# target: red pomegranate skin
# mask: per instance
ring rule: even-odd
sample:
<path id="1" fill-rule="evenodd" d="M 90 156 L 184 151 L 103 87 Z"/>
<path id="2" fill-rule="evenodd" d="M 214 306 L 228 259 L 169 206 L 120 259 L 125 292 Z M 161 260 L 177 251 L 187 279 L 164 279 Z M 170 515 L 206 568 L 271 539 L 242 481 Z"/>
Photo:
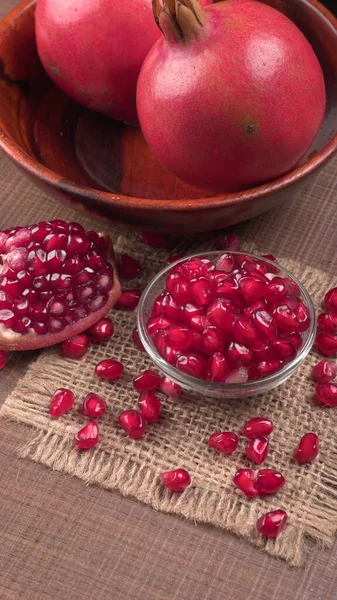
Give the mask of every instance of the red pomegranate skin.
<path id="1" fill-rule="evenodd" d="M 115 119 L 133 123 L 138 123 L 136 107 L 136 88 L 137 80 L 142 63 L 147 53 L 160 36 L 160 32 L 153 19 L 151 0 L 37 0 L 36 11 L 36 37 L 38 52 L 43 65 L 50 78 L 73 99 L 86 107 L 103 113 Z"/>
<path id="2" fill-rule="evenodd" d="M 137 101 L 139 119 L 146 140 L 159 161 L 183 180 L 191 184 L 217 192 L 232 192 L 278 178 L 296 166 L 309 149 L 321 125 L 325 113 L 326 95 L 323 74 L 318 60 L 308 41 L 296 26 L 284 15 L 269 6 L 253 0 L 227 0 L 202 9 L 203 26 L 194 25 L 192 38 L 182 42 L 172 34 L 172 27 L 167 19 L 164 25 L 164 34 L 153 47 L 144 61 L 138 82 Z"/>

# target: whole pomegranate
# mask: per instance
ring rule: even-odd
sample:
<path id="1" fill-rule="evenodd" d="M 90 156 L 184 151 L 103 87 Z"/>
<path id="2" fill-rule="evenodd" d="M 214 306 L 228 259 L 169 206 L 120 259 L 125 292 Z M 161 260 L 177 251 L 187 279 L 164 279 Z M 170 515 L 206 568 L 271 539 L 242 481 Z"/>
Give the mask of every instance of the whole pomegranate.
<path id="1" fill-rule="evenodd" d="M 253 0 L 228 0 L 202 8 L 196 0 L 180 0 L 172 9 L 172 2 L 161 5 L 159 0 L 154 0 L 154 12 L 156 20 L 164 35 L 153 47 L 144 61 L 138 81 L 137 102 L 139 120 L 147 142 L 158 159 L 179 178 L 191 184 L 217 192 L 231 192 L 274 179 L 292 169 L 309 149 L 322 123 L 326 100 L 324 80 L 320 65 L 312 48 L 300 30 L 284 15 L 267 5 Z"/>
<path id="2" fill-rule="evenodd" d="M 45 69 L 52 80 L 72 98 L 86 107 L 103 113 L 115 119 L 133 123 L 138 122 L 136 107 L 136 87 L 138 75 L 145 56 L 161 34 L 152 17 L 151 0 L 37 0 L 35 21 L 38 53 Z M 203 0 L 204 5 L 211 0 Z"/>

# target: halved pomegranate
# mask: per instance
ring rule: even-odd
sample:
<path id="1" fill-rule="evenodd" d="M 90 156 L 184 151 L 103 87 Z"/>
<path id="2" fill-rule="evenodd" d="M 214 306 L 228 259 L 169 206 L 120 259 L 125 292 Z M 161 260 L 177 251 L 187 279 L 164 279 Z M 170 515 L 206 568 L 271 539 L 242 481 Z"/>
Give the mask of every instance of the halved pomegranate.
<path id="1" fill-rule="evenodd" d="M 111 240 L 107 235 L 85 230 L 80 224 L 56 220 L 23 227 L 19 227 L 0 232 L 0 350 L 18 350 L 37 349 L 63 342 L 83 332 L 102 318 L 112 307 L 119 298 L 120 288 Z"/>

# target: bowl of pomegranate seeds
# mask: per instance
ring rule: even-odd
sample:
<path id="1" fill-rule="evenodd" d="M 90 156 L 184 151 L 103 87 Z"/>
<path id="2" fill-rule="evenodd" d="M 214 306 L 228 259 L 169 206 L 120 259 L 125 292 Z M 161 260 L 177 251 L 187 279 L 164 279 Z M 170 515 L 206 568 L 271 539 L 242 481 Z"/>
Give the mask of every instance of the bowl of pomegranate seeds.
<path id="1" fill-rule="evenodd" d="M 308 354 L 314 342 L 316 329 L 316 318 L 312 301 L 306 289 L 291 273 L 279 265 L 272 256 L 260 257 L 245 253 L 232 251 L 224 252 L 218 251 L 183 258 L 168 266 L 155 276 L 144 291 L 138 309 L 138 327 L 141 340 L 149 356 L 167 377 L 187 390 L 213 397 L 243 397 L 264 392 L 277 386 L 291 376 Z"/>

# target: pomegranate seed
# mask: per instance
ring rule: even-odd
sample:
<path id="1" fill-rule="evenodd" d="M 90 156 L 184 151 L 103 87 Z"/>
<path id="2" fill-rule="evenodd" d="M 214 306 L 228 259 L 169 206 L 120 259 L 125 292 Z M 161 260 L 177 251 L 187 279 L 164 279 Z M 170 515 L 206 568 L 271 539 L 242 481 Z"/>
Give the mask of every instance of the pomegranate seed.
<path id="1" fill-rule="evenodd" d="M 162 308 L 165 315 L 171 320 L 175 322 L 180 321 L 181 321 L 181 308 L 173 299 L 170 295 L 171 294 L 167 294 L 163 297 L 162 304 Z"/>
<path id="2" fill-rule="evenodd" d="M 301 347 L 303 343 L 303 339 L 301 335 L 299 333 L 295 332 L 291 334 L 286 335 L 289 342 L 293 345 L 296 350 L 297 350 Z"/>
<path id="3" fill-rule="evenodd" d="M 244 314 L 250 316 L 252 316 L 255 312 L 260 311 L 265 312 L 267 307 L 267 301 L 263 298 L 261 298 L 253 302 L 244 308 Z"/>
<path id="4" fill-rule="evenodd" d="M 99 437 L 99 431 L 97 423 L 93 421 L 84 426 L 81 430 L 76 433 L 74 437 L 74 441 L 76 445 L 79 450 L 87 450 L 92 448 L 97 445 Z"/>
<path id="5" fill-rule="evenodd" d="M 291 361 L 295 358 L 297 354 L 296 350 L 293 345 L 290 341 L 284 338 L 280 338 L 273 341 L 271 345 L 275 355 L 281 360 L 285 363 Z"/>
<path id="6" fill-rule="evenodd" d="M 133 385 L 136 390 L 140 392 L 149 391 L 156 389 L 159 386 L 161 378 L 158 374 L 153 371 L 149 370 L 145 370 L 133 379 Z"/>
<path id="7" fill-rule="evenodd" d="M 298 302 L 298 303 L 294 309 L 294 313 L 295 313 L 298 324 L 297 331 L 303 332 L 307 330 L 309 328 L 310 322 L 310 316 L 309 309 L 305 306 L 303 302 Z"/>
<path id="8" fill-rule="evenodd" d="M 181 307 L 181 317 L 184 322 L 188 325 L 190 325 L 190 319 L 195 316 L 201 316 L 199 315 L 205 316 L 205 311 L 203 307 L 200 307 L 195 305 L 191 303 L 187 303 L 186 305 Z"/>
<path id="9" fill-rule="evenodd" d="M 231 432 L 214 432 L 210 437 L 208 443 L 209 446 L 215 449 L 221 453 L 225 455 L 230 455 L 234 453 L 238 445 L 239 439 L 235 433 Z"/>
<path id="10" fill-rule="evenodd" d="M 81 358 L 86 354 L 89 344 L 89 337 L 85 334 L 81 334 L 70 339 L 63 342 L 61 348 L 61 355 L 65 357 L 73 359 L 77 359 Z"/>
<path id="11" fill-rule="evenodd" d="M 158 420 L 162 404 L 156 396 L 152 391 L 147 391 L 142 393 L 141 394 L 138 402 L 138 406 L 140 411 L 147 422 L 152 423 Z"/>
<path id="12" fill-rule="evenodd" d="M 167 284 L 167 289 L 170 294 L 175 302 L 179 306 L 186 304 L 192 301 L 192 293 L 189 282 L 178 273 L 173 273 L 168 276 L 166 286 Z"/>
<path id="13" fill-rule="evenodd" d="M 170 347 L 166 347 L 164 351 L 164 352 L 163 356 L 168 363 L 174 366 L 176 366 L 177 361 L 180 356 L 181 356 L 181 352 L 174 349 Z M 165 340 L 165 344 L 166 346 L 166 342 Z"/>
<path id="14" fill-rule="evenodd" d="M 82 413 L 87 416 L 91 418 L 98 418 L 105 414 L 106 410 L 106 404 L 105 400 L 101 398 L 101 397 L 94 393 L 88 393 L 83 402 L 82 407 Z"/>
<path id="15" fill-rule="evenodd" d="M 239 285 L 240 291 L 246 303 L 250 303 L 264 297 L 265 294 L 266 284 L 262 281 L 252 277 L 241 277 L 239 281 Z"/>
<path id="16" fill-rule="evenodd" d="M 228 234 L 224 235 L 220 240 L 220 248 L 224 250 L 227 250 L 238 251 L 242 248 L 242 243 L 240 238 L 234 234 Z"/>
<path id="17" fill-rule="evenodd" d="M 251 365 L 254 361 L 254 357 L 251 351 L 243 345 L 236 342 L 231 342 L 228 347 L 227 352 L 227 357 L 229 362 L 232 367 L 237 368 L 246 365 Z"/>
<path id="18" fill-rule="evenodd" d="M 254 347 L 253 351 L 254 355 L 258 361 L 267 361 L 271 360 L 275 358 L 275 352 L 273 348 L 270 344 L 266 343 L 262 343 L 260 347 Z"/>
<path id="19" fill-rule="evenodd" d="M 275 373 L 280 370 L 282 366 L 282 362 L 279 360 L 270 360 L 268 361 L 263 361 L 259 362 L 257 366 L 258 372 L 259 372 L 261 377 L 266 377 Z"/>
<path id="20" fill-rule="evenodd" d="M 235 474 L 233 481 L 236 486 L 244 493 L 247 498 L 254 498 L 258 496 L 258 491 L 255 486 L 254 481 L 254 472 L 250 469 L 240 468 Z"/>
<path id="21" fill-rule="evenodd" d="M 184 469 L 177 469 L 171 471 L 162 473 L 162 479 L 164 486 L 173 492 L 181 493 L 191 484 L 191 479 L 189 473 Z"/>
<path id="22" fill-rule="evenodd" d="M 8 356 L 6 352 L 0 350 L 0 370 L 2 370 L 5 366 L 8 360 Z"/>
<path id="23" fill-rule="evenodd" d="M 163 300 L 165 296 L 165 293 L 161 293 L 155 300 L 152 309 L 151 315 L 152 317 L 159 316 L 163 314 Z"/>
<path id="24" fill-rule="evenodd" d="M 287 513 L 283 510 L 279 509 L 267 513 L 263 515 L 258 519 L 257 524 L 257 529 L 259 533 L 266 537 L 275 538 L 282 532 L 285 527 L 287 520 Z"/>
<path id="25" fill-rule="evenodd" d="M 238 318 L 233 324 L 232 331 L 236 341 L 241 344 L 249 348 L 253 348 L 257 345 L 259 345 L 260 341 L 258 337 L 257 332 L 248 316 L 243 315 Z"/>
<path id="26" fill-rule="evenodd" d="M 118 269 L 120 277 L 124 279 L 133 279 L 137 277 L 141 272 L 141 266 L 139 262 L 128 254 L 121 254 L 119 257 Z"/>
<path id="27" fill-rule="evenodd" d="M 263 257 L 262 258 L 266 259 L 273 262 L 278 263 L 278 262 L 275 256 L 271 254 L 265 254 L 261 256 Z"/>
<path id="28" fill-rule="evenodd" d="M 142 292 L 140 289 L 134 289 L 132 290 L 127 290 L 122 292 L 118 300 L 115 305 L 115 309 L 120 310 L 129 311 L 134 310 L 137 306 L 139 302 Z"/>
<path id="29" fill-rule="evenodd" d="M 324 299 L 324 306 L 327 312 L 335 314 L 337 314 L 337 287 L 331 289 L 325 294 Z"/>
<path id="30" fill-rule="evenodd" d="M 166 248 L 167 246 L 167 242 L 165 236 L 159 233 L 149 232 L 141 232 L 140 235 L 141 242 L 153 248 Z"/>
<path id="31" fill-rule="evenodd" d="M 199 278 L 191 282 L 190 287 L 192 294 L 193 299 L 198 306 L 207 307 L 214 300 L 215 296 L 215 290 L 214 286 L 211 281 L 204 277 Z"/>
<path id="32" fill-rule="evenodd" d="M 163 357 L 165 356 L 168 349 L 167 346 L 166 339 L 166 334 L 165 330 L 158 330 L 155 334 L 153 338 L 153 341 L 156 348 L 159 354 Z M 176 352 L 172 349 L 169 349 L 172 352 Z M 167 357 L 166 360 L 168 360 Z"/>
<path id="33" fill-rule="evenodd" d="M 255 328 L 263 339 L 269 342 L 271 342 L 276 339 L 277 335 L 277 325 L 275 320 L 269 313 L 264 310 L 258 310 L 252 314 L 253 318 L 253 323 Z"/>
<path id="34" fill-rule="evenodd" d="M 141 341 L 138 330 L 137 328 L 134 328 L 132 332 L 132 339 L 134 344 L 137 348 L 139 350 L 142 352 L 145 352 L 145 349 Z"/>
<path id="35" fill-rule="evenodd" d="M 167 344 L 174 349 L 183 351 L 189 348 L 191 344 L 192 340 L 192 334 L 190 330 L 187 326 L 183 325 L 176 325 L 170 326 L 166 329 L 166 336 Z"/>
<path id="36" fill-rule="evenodd" d="M 189 281 L 194 280 L 194 279 L 207 274 L 215 269 L 215 265 L 208 259 L 195 258 L 191 258 L 184 262 L 181 266 L 181 272 L 184 277 Z"/>
<path id="37" fill-rule="evenodd" d="M 286 283 L 284 279 L 279 277 L 274 277 L 266 287 L 265 290 L 265 296 L 267 300 L 271 302 L 280 300 L 286 295 L 288 291 Z"/>
<path id="38" fill-rule="evenodd" d="M 299 464 L 306 464 L 310 463 L 318 456 L 319 452 L 319 440 L 318 436 L 314 433 L 306 433 L 301 439 L 295 451 L 294 456 L 295 461 Z"/>
<path id="39" fill-rule="evenodd" d="M 290 333 L 295 332 L 298 328 L 299 324 L 296 317 L 295 313 L 286 305 L 279 305 L 275 310 L 273 314 L 274 319 L 278 329 L 281 332 Z"/>
<path id="40" fill-rule="evenodd" d="M 271 495 L 276 493 L 283 487 L 286 482 L 285 478 L 280 472 L 270 469 L 263 469 L 259 470 L 255 481 L 255 485 L 260 495 Z"/>
<path id="41" fill-rule="evenodd" d="M 203 345 L 203 343 L 202 334 L 196 331 L 193 330 L 191 331 L 192 335 L 192 340 L 189 348 L 191 352 L 196 353 L 202 353 Z"/>
<path id="42" fill-rule="evenodd" d="M 210 326 L 203 331 L 202 338 L 202 347 L 204 354 L 209 355 L 215 354 L 213 353 L 224 351 L 225 341 L 222 331 L 221 333 L 216 327 Z"/>
<path id="43" fill-rule="evenodd" d="M 195 315 L 190 318 L 189 322 L 189 326 L 193 329 L 200 333 L 204 333 L 203 332 L 209 325 L 208 319 L 207 319 L 206 315 Z"/>
<path id="44" fill-rule="evenodd" d="M 319 329 L 326 333 L 337 333 L 337 314 L 325 313 L 321 313 L 318 317 L 317 321 Z"/>
<path id="45" fill-rule="evenodd" d="M 66 388 L 58 388 L 54 393 L 51 399 L 51 403 L 50 405 L 49 412 L 52 417 L 57 418 L 61 417 L 64 413 L 68 412 L 73 407 L 74 403 L 74 395 L 72 391 Z"/>
<path id="46" fill-rule="evenodd" d="M 322 403 L 326 405 L 333 406 L 337 406 L 337 384 L 333 383 L 320 383 L 316 385 L 315 394 L 316 398 Z"/>
<path id="47" fill-rule="evenodd" d="M 219 352 L 215 352 L 208 362 L 208 372 L 207 379 L 216 382 L 224 382 L 227 378 L 230 371 L 229 366 L 224 355 Z"/>
<path id="48" fill-rule="evenodd" d="M 269 442 L 268 438 L 264 436 L 261 436 L 250 440 L 247 447 L 246 452 L 247 457 L 255 463 L 260 465 L 264 461 L 267 455 L 269 446 Z"/>
<path id="49" fill-rule="evenodd" d="M 226 299 L 232 301 L 233 303 L 237 303 L 239 301 L 238 284 L 237 282 L 231 279 L 228 279 L 218 284 L 215 291 L 215 297 L 217 298 Z"/>
<path id="50" fill-rule="evenodd" d="M 161 392 L 167 396 L 175 399 L 179 398 L 182 392 L 182 388 L 177 384 L 173 382 L 168 378 L 167 377 L 163 377 L 160 382 L 159 386 L 160 392 Z"/>
<path id="51" fill-rule="evenodd" d="M 114 332 L 114 327 L 112 319 L 108 317 L 102 319 L 92 326 L 87 330 L 88 335 L 92 336 L 94 342 L 105 342 L 109 340 L 113 336 Z"/>
<path id="52" fill-rule="evenodd" d="M 329 334 L 330 333 L 319 332 L 316 337 L 315 341 L 316 345 L 324 356 L 334 356 L 337 352 L 337 335 Z M 1 313 L 3 311 L 0 311 L 0 315 Z"/>
<path id="53" fill-rule="evenodd" d="M 147 330 L 150 336 L 154 336 L 156 332 L 160 329 L 164 329 L 164 330 L 171 326 L 172 322 L 166 317 L 163 315 L 160 316 L 152 317 L 148 320 L 147 325 Z"/>
<path id="54" fill-rule="evenodd" d="M 119 422 L 121 426 L 127 434 L 131 439 L 135 440 L 141 437 L 145 434 L 146 430 L 146 422 L 144 417 L 142 413 L 136 410 L 129 410 L 120 414 L 119 418 Z"/>
<path id="55" fill-rule="evenodd" d="M 188 354 L 186 355 L 181 355 L 177 360 L 176 365 L 178 369 L 187 374 L 194 377 L 203 379 L 207 372 L 207 365 L 205 359 L 201 355 L 195 354 Z"/>
<path id="56" fill-rule="evenodd" d="M 216 265 L 216 269 L 220 271 L 224 271 L 226 273 L 230 273 L 233 271 L 234 267 L 235 264 L 233 255 L 229 253 L 225 253 L 217 260 Z"/>
<path id="57" fill-rule="evenodd" d="M 231 371 L 226 380 L 226 384 L 233 384 L 244 383 L 248 381 L 249 373 L 248 374 L 248 369 L 245 367 L 241 367 L 232 371 Z"/>
<path id="58" fill-rule="evenodd" d="M 312 375 L 313 380 L 324 383 L 331 382 L 337 375 L 337 366 L 330 361 L 326 360 L 322 360 L 313 368 Z"/>
<path id="59" fill-rule="evenodd" d="M 118 379 L 122 374 L 124 370 L 124 365 L 120 362 L 116 360 L 112 359 L 104 359 L 97 364 L 95 368 L 95 372 L 98 377 L 101 378 L 113 381 Z"/>
<path id="60" fill-rule="evenodd" d="M 273 425 L 272 421 L 266 418 L 262 417 L 254 417 L 247 422 L 244 426 L 242 431 L 242 435 L 250 439 L 255 439 L 261 437 L 268 436 L 272 433 L 273 429 Z"/>
<path id="61" fill-rule="evenodd" d="M 184 257 L 183 256 L 182 254 L 176 254 L 178 255 L 174 255 L 168 258 L 166 262 L 166 265 L 170 265 L 170 264 L 174 263 Z"/>

